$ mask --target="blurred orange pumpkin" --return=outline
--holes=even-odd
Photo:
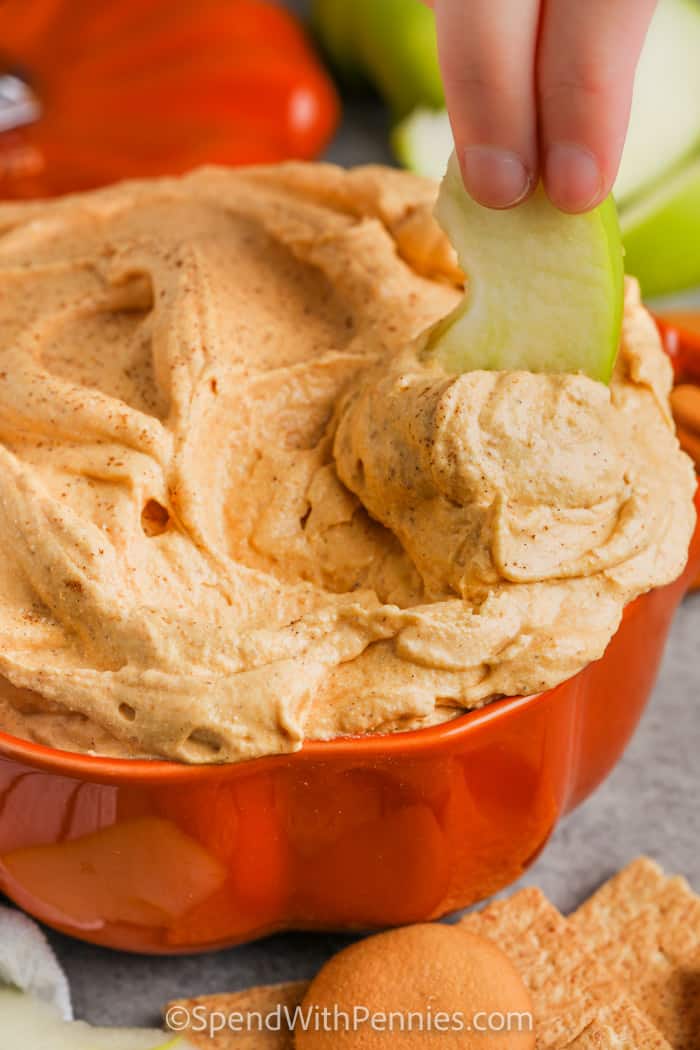
[[[321,152],[337,124],[338,102],[332,83],[317,60],[301,26],[289,12],[265,0],[0,0],[0,196],[27,197],[83,189],[126,177],[178,172],[204,162],[232,164],[271,162],[290,157],[309,158]]]

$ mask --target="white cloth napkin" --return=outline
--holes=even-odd
[[[0,984],[15,987],[55,1007],[65,1021],[73,1020],[73,1015],[67,978],[39,926],[20,911],[0,906]]]

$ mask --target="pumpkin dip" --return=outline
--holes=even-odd
[[[133,183],[47,203],[0,206],[0,727],[12,733],[63,748],[117,755],[154,755],[190,762],[230,761],[297,749],[304,739],[401,730],[433,724],[499,696],[535,692],[554,685],[602,655],[628,601],[682,572],[693,525],[694,471],[676,440],[669,409],[671,370],[634,284],[628,284],[622,347],[610,388],[580,375],[478,372],[451,377],[423,357],[421,332],[455,306],[460,280],[448,244],[431,217],[435,185],[389,169],[291,165],[265,169],[203,170],[181,179]]]

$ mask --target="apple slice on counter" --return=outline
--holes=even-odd
[[[148,1029],[96,1028],[82,1022],[64,1021],[54,1007],[32,997],[11,989],[0,989],[0,1042],[3,1047],[29,1047],[44,1050],[193,1050],[192,1044],[181,1037],[160,1030]]]
[[[700,284],[700,157],[660,183],[657,188],[622,212],[620,222],[626,251],[625,260],[627,271],[639,280],[643,295],[647,297],[662,295]],[[698,63],[700,68],[700,49]]]
[[[465,295],[454,311],[432,330],[428,348],[449,371],[460,372],[477,369],[583,373],[604,383],[610,379],[619,344],[624,296],[623,254],[616,209],[611,197],[589,214],[565,215],[552,205],[540,187],[530,199],[515,209],[497,211],[477,205],[465,191],[457,161],[453,154],[441,186],[435,213],[456,249],[466,280]]]

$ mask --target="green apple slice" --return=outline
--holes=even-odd
[[[180,1036],[174,1036],[161,1030],[146,1029],[96,1028],[82,1022],[68,1022],[63,1020],[54,1007],[18,991],[0,988],[0,1044],[7,1047],[31,1047],[43,1050],[193,1050],[192,1045]]]
[[[552,205],[540,187],[530,199],[514,209],[498,211],[479,206],[465,192],[457,160],[453,154],[441,187],[435,214],[454,245],[466,278],[466,292],[457,308],[433,329],[428,348],[449,371],[462,372],[476,369],[582,373],[606,383],[610,379],[619,343],[624,297],[622,248],[615,204],[610,197],[594,211],[581,215],[565,215]]]
[[[616,198],[622,205],[630,201],[689,155],[700,142],[700,4],[695,0],[660,0],[650,27],[637,70],[629,130],[615,187]]]
[[[648,297],[662,295],[700,284],[700,156],[697,159],[660,184],[654,191],[622,212],[620,220],[624,244],[627,271],[639,280],[644,295]]]

